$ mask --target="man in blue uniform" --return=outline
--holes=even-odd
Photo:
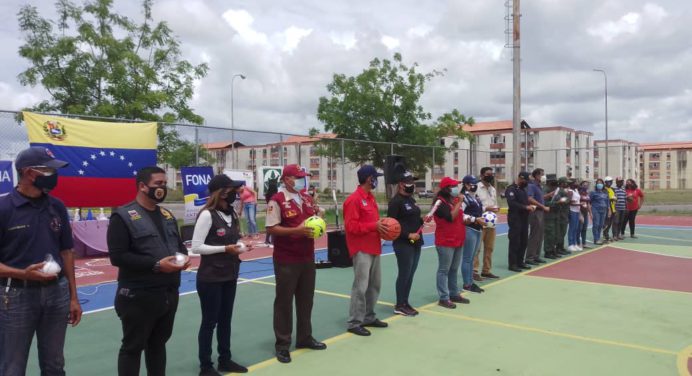
[[[527,245],[529,223],[528,219],[529,213],[535,211],[535,206],[529,204],[528,196],[526,190],[529,179],[529,172],[520,172],[515,184],[510,185],[505,192],[505,196],[509,206],[508,217],[509,233],[508,231],[509,243],[509,271],[520,272],[524,269],[530,269],[531,267],[524,263],[524,257]]]

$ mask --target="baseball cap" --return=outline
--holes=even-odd
[[[56,159],[54,154],[48,148],[36,146],[32,146],[19,152],[15,161],[15,168],[18,170],[28,167],[43,166],[57,169],[65,167],[69,164],[68,162]]]
[[[611,181],[614,179],[610,176],[606,176],[604,180],[605,181]]]
[[[231,179],[231,178],[224,174],[220,174],[213,177],[208,184],[208,189],[210,193],[220,189],[232,187],[232,188],[236,188],[241,186],[246,182],[242,181],[235,181]]]
[[[309,174],[302,170],[300,166],[297,164],[290,164],[283,167],[282,175],[281,176],[282,178],[287,176],[296,177],[304,177],[309,175]]]
[[[621,177],[619,176],[614,179],[617,181],[623,181],[625,180]]]
[[[466,175],[462,180],[463,183],[466,184],[478,184],[478,181],[476,177],[472,175]]]
[[[357,172],[357,174],[359,181],[363,181],[369,177],[371,176],[380,177],[378,176],[383,176],[383,173],[378,172],[376,168],[374,166],[370,165],[363,165]]]
[[[519,173],[518,176],[527,180],[529,180],[530,176],[529,172],[525,171],[523,171]]]
[[[560,184],[567,183],[568,183],[568,178],[563,176],[559,178],[558,181]]]
[[[456,186],[460,184],[460,182],[456,180],[449,177],[443,177],[440,182],[439,184],[439,188],[442,189],[451,186]]]
[[[419,179],[415,176],[410,171],[406,171],[400,176],[399,181],[400,182],[412,182]]]

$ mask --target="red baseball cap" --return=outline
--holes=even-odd
[[[298,164],[291,164],[283,167],[281,178],[288,176],[297,177],[302,178],[300,177],[304,177],[310,175],[303,170],[301,168]]]
[[[441,189],[451,186],[456,186],[460,184],[460,182],[449,177],[443,177],[440,182],[439,187]]]

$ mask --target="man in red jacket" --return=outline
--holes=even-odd
[[[284,166],[278,192],[271,197],[267,207],[266,226],[267,232],[273,236],[274,242],[273,258],[276,281],[276,295],[274,303],[274,328],[276,340],[275,345],[277,361],[288,364],[291,360],[289,350],[293,325],[293,301],[295,298],[297,319],[296,348],[307,348],[315,350],[324,350],[327,346],[323,343],[316,341],[312,335],[311,316],[315,286],[314,240],[310,236],[312,232],[303,225],[304,220],[314,215],[318,210],[311,197],[303,192],[306,173],[296,164]]]
[[[377,187],[378,177],[383,175],[370,165],[364,165],[357,172],[359,183],[358,188],[344,201],[343,208],[347,245],[353,261],[354,279],[352,289],[350,307],[350,317],[348,321],[348,331],[359,336],[370,336],[370,331],[364,327],[374,327],[383,328],[389,325],[376,318],[374,308],[378,300],[381,283],[381,274],[380,263],[381,245],[380,234],[387,232],[387,226],[380,221],[378,206],[372,191]]]

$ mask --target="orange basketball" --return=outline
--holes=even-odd
[[[388,217],[382,219],[383,223],[387,225],[388,229],[386,233],[380,237],[385,240],[393,240],[400,236],[401,231],[401,227],[399,223],[396,219]]]

